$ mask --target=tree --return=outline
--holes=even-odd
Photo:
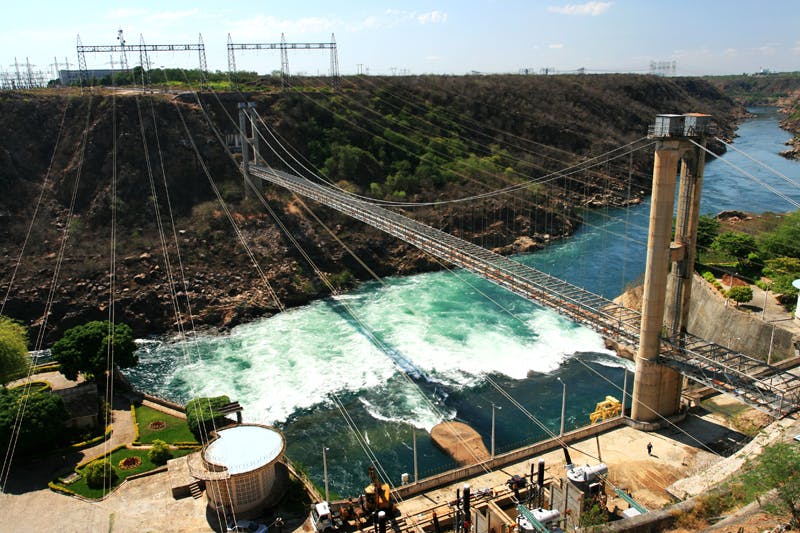
[[[800,257],[800,211],[795,211],[782,219],[781,223],[771,232],[763,234],[759,237],[760,248],[767,257],[776,257],[780,256],[795,257]]]
[[[719,233],[720,223],[717,218],[706,215],[700,215],[698,220],[697,241],[697,248],[704,249],[710,246]]]
[[[24,386],[11,389],[0,389],[0,449],[6,450],[12,442],[12,437],[17,421],[17,417],[21,415],[16,445],[16,449],[25,453],[37,452],[51,449],[61,441],[64,434],[64,423],[68,416],[61,397],[49,392],[39,392],[25,393]]]
[[[743,259],[747,258],[749,253],[756,250],[756,240],[750,235],[733,231],[720,234],[714,240],[711,247],[736,259],[741,264]]]
[[[130,327],[125,324],[116,324],[112,333],[108,321],[94,321],[86,324],[74,327],[66,331],[63,337],[53,344],[51,350],[53,357],[61,364],[61,372],[69,379],[75,380],[79,372],[84,374],[89,380],[105,375],[106,370],[112,370],[108,362],[109,356],[113,354],[113,364],[120,368],[128,368],[134,366],[138,363],[138,358],[135,354],[136,348]]]
[[[800,451],[795,444],[781,442],[764,449],[755,466],[744,476],[745,483],[758,489],[761,493],[765,493],[774,488],[779,502],[777,506],[763,505],[766,510],[773,512],[778,510],[787,511],[792,515],[792,527],[800,527]]]
[[[163,440],[155,439],[152,444],[151,448],[148,452],[148,457],[153,464],[160,465],[165,464],[173,456],[168,445]]]
[[[739,304],[748,302],[752,300],[753,296],[753,289],[749,286],[734,286],[728,291],[727,296],[736,302],[737,302],[737,308]]]
[[[185,411],[188,425],[190,430],[200,442],[207,442],[209,439],[208,435],[210,431],[228,424],[223,414],[218,412],[219,408],[226,404],[230,403],[229,397],[224,395],[216,397],[202,397],[191,400],[185,405]]]
[[[85,468],[83,474],[89,487],[94,489],[103,488],[111,488],[119,477],[116,470],[111,464],[108,459],[100,459],[89,463]]]
[[[337,144],[332,147],[330,158],[326,159],[323,170],[324,174],[334,180],[344,179],[365,187],[378,178],[384,178],[380,165],[373,155],[357,146]]]
[[[27,348],[27,333],[25,328],[19,323],[5,316],[0,316],[0,383],[4,386],[8,382],[21,374],[26,374],[30,364],[30,360]]]

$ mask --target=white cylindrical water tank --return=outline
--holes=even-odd
[[[800,319],[800,292],[798,295],[798,299],[794,316],[795,318]],[[798,288],[796,289],[800,290],[800,279],[797,279],[792,282],[793,287]]]

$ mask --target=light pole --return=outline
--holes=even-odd
[[[491,431],[491,458],[495,458],[495,409],[501,409],[503,408],[492,403],[492,408]]]
[[[326,501],[330,501],[329,494],[328,476],[326,452],[330,449],[324,446],[322,449],[323,467],[325,498]]]
[[[565,421],[565,414],[566,392],[566,384],[562,381],[560,377],[555,378],[561,383],[563,388],[562,391],[562,396],[561,417],[560,432],[559,436],[563,437],[564,433]]]

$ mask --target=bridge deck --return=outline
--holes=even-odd
[[[641,317],[640,313],[617,304],[610,300],[538,270],[392,211],[306,179],[266,167],[250,165],[250,173],[254,176],[291,190],[384,231],[441,259],[478,275],[525,298],[551,309],[598,332],[605,338],[634,348],[638,347]],[[679,337],[662,338],[659,362],[676,369],[685,376],[721,392],[735,396],[745,403],[779,418],[800,408],[800,378],[763,362],[694,336],[686,334]]]

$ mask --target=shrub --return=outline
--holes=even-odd
[[[713,284],[716,280],[715,276],[709,271],[705,271],[702,275],[703,278],[708,282]]]
[[[157,439],[153,441],[152,448],[148,452],[148,457],[152,463],[159,465],[163,465],[172,457],[172,453],[170,450],[168,445],[162,440]]]
[[[15,429],[19,431],[17,446],[18,453],[29,454],[51,449],[65,440],[64,423],[68,415],[60,396],[41,391],[31,391],[25,395],[25,387],[19,387],[12,390],[6,389],[0,389],[0,449],[6,449],[11,441],[12,435]],[[25,401],[25,415],[22,420],[21,425],[17,426],[17,416],[22,406]]]
[[[739,304],[748,302],[752,300],[753,296],[753,289],[749,286],[734,286],[728,291],[727,296]]]
[[[186,405],[186,416],[190,431],[193,433],[199,442],[208,442],[208,432],[217,427],[221,427],[229,423],[217,410],[224,405],[230,403],[229,397],[224,395],[216,397],[203,397],[190,400]]]
[[[84,470],[83,474],[89,487],[94,489],[113,486],[118,478],[117,472],[107,459],[101,459],[89,463]]]
[[[0,383],[4,384],[16,378],[27,374],[30,364],[30,360],[27,349],[27,330],[19,323],[7,317],[0,316]]]

